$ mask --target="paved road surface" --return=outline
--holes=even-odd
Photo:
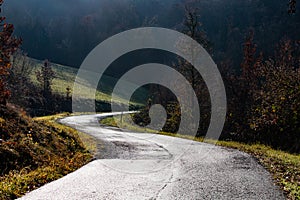
[[[77,116],[65,118],[61,122],[93,136],[100,140],[98,159],[90,163],[78,170],[58,180],[48,184],[24,196],[21,200],[34,199],[43,199],[47,200],[54,199],[62,200],[83,199],[164,199],[168,200],[181,199],[261,199],[284,199],[283,195],[273,183],[270,174],[249,155],[238,151],[182,139],[152,134],[125,132],[127,131],[105,127],[98,125],[98,119],[106,114]]]

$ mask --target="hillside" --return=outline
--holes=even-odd
[[[55,77],[53,80],[52,84],[52,88],[53,92],[64,96],[66,95],[66,88],[69,87],[73,87],[76,77],[78,69],[54,63],[50,63],[52,68],[55,73]],[[107,88],[105,89],[107,90],[103,91],[98,90],[96,94],[96,100],[101,101],[110,102],[111,98],[111,96],[108,91],[110,91],[107,89],[111,88],[111,85],[118,80],[114,78],[109,76],[105,76],[103,79],[103,88]],[[32,66],[33,68],[30,75],[32,81],[36,84],[37,84],[36,75],[36,71],[40,70],[42,65],[43,65],[43,61],[38,60],[29,58],[32,62],[33,64]],[[85,90],[82,91],[88,91],[87,81],[83,80],[79,81],[84,85],[86,85]],[[124,102],[121,98],[117,100],[121,101],[119,102]],[[84,94],[81,96],[85,96]]]
[[[19,109],[10,104],[7,108],[3,106],[0,107],[0,172],[1,170],[0,179],[0,199],[14,199],[21,196],[25,193],[43,185],[49,182],[57,179],[75,170],[90,161],[91,157],[90,153],[86,151],[84,146],[79,137],[77,132],[71,129],[60,126],[53,121],[46,121],[34,120],[27,116]]]
[[[17,53],[13,59],[13,66],[11,72],[9,85],[12,92],[10,100],[11,103],[16,104],[26,109],[26,112],[32,116],[38,116],[54,114],[62,112],[72,112],[72,98],[73,87],[77,74],[77,69],[70,67],[50,62],[50,66],[54,74],[54,76],[50,83],[51,91],[51,97],[46,98],[43,95],[43,84],[37,80],[37,72],[40,72],[45,62],[30,58],[21,53]],[[104,74],[98,84],[98,89],[95,95],[90,93],[90,88],[88,80],[83,80],[77,79],[82,86],[83,89],[79,92],[83,105],[87,99],[91,99],[95,98],[96,104],[96,110],[99,112],[110,111],[111,97],[113,89],[118,80],[118,79]],[[144,103],[147,96],[147,90],[142,88],[138,92],[134,94],[134,98],[131,99],[131,106],[137,108]],[[116,95],[115,96],[114,102],[120,106],[128,104],[126,100],[122,98],[122,94]],[[123,81],[122,84],[131,85],[130,81]],[[67,88],[71,89],[68,93]],[[126,90],[122,93],[127,94]]]
[[[24,39],[23,48],[32,57],[41,59],[48,58],[55,62],[78,67],[89,52],[102,41],[115,34],[128,29],[144,26],[158,26],[178,30],[182,29],[182,20],[184,16],[184,4],[191,4],[192,7],[199,8],[200,20],[202,25],[201,29],[205,31],[213,46],[214,56],[218,62],[228,58],[238,65],[242,58],[241,45],[245,36],[252,27],[255,31],[255,38],[262,51],[271,54],[280,39],[287,37],[293,39],[298,39],[299,31],[299,11],[292,16],[287,13],[289,0],[250,0],[246,1],[236,0],[229,0],[225,1],[217,0],[188,1],[170,0],[104,0],[100,1],[94,0],[75,0],[71,2],[64,0],[46,0],[42,2],[38,0],[30,0],[23,2],[16,0],[9,0],[4,8],[5,15],[15,26],[16,34]],[[129,57],[127,61],[132,61]],[[298,2],[297,9],[300,7]]]

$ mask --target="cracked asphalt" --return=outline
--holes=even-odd
[[[26,195],[19,199],[26,200],[30,199],[47,200],[56,199],[60,200],[103,199],[164,199],[168,200],[179,199],[255,199],[277,200],[285,199],[283,193],[275,186],[269,173],[249,155],[239,151],[183,139],[154,134],[136,133],[119,129],[106,127],[99,125],[99,118],[113,114],[98,114],[67,117],[60,122],[93,136],[99,141],[99,151],[95,160],[76,171],[56,181],[50,183]]]

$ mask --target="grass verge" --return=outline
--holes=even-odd
[[[94,148],[92,139],[73,129],[59,124],[55,120],[68,114],[63,114],[54,116],[32,119],[19,112],[15,112],[12,110],[0,109],[1,113],[0,130],[1,134],[0,153],[1,163],[0,167],[1,171],[0,178],[0,199],[6,200],[15,199],[22,196],[26,193],[44,185],[45,184],[58,179],[67,174],[72,172],[91,161],[93,157],[90,152]]]
[[[284,192],[288,200],[300,200],[300,155],[296,155],[285,152],[278,150],[273,149],[270,147],[260,144],[248,144],[232,141],[217,141],[217,145],[229,148],[237,149],[244,152],[248,153],[256,158],[260,164],[266,168],[272,175],[275,182]],[[123,115],[121,123],[121,116],[110,117],[102,119],[99,123],[110,126],[119,127],[118,124],[122,126],[121,128],[127,129],[140,132],[144,132],[157,133],[157,131],[140,127],[134,126],[129,123],[129,119],[130,115]],[[199,142],[203,142],[205,138],[200,138],[189,136],[164,132],[160,132],[159,134],[193,140]]]
[[[97,143],[95,139],[91,136],[87,134],[80,132],[75,129],[72,128],[61,124],[57,122],[57,120],[71,115],[68,113],[62,113],[60,114],[48,116],[38,117],[34,118],[35,121],[40,121],[44,123],[44,124],[48,124],[49,126],[56,127],[56,128],[70,132],[71,132],[79,137],[82,144],[87,151],[92,155],[94,155],[97,151]],[[91,114],[89,113],[81,113],[79,114]],[[78,115],[79,113],[77,113],[75,114]]]

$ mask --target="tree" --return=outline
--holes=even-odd
[[[211,51],[211,45],[208,39],[206,34],[203,30],[202,28],[202,24],[200,21],[200,17],[198,8],[191,7],[187,5],[185,7],[185,17],[183,23],[184,27],[182,32],[189,36],[195,40],[199,43],[209,52]]]
[[[21,40],[16,38],[12,35],[14,30],[14,25],[5,23],[5,17],[0,17],[0,28],[1,26],[0,35],[0,104],[5,105],[10,95],[10,92],[7,87],[8,78],[9,74],[9,70],[11,67],[11,61],[10,63],[11,56],[18,48],[21,43]],[[0,13],[1,11],[1,7],[3,3],[3,0],[0,0]]]
[[[71,91],[72,93],[71,89],[71,88],[72,87],[68,86],[66,88],[66,98],[68,101],[71,97]]]
[[[37,90],[33,88],[33,85],[30,78],[30,75],[33,69],[33,65],[34,65],[33,61],[28,57],[26,53],[25,53],[20,50],[17,50],[12,57],[12,67],[10,68],[10,72],[8,80],[8,87],[11,92],[11,95],[9,99],[9,102],[15,104],[28,108],[28,98],[36,97],[36,95],[30,95],[30,93]]]
[[[269,145],[270,145],[294,152],[300,152],[300,139],[299,135],[300,131],[300,89],[300,71],[299,66],[300,62],[299,49],[298,45],[287,39],[285,39],[280,42],[278,49],[273,58],[261,63],[257,74],[262,83],[254,96],[256,101],[253,103],[251,123],[251,128],[260,133],[260,139]]]
[[[197,8],[193,8],[186,5],[185,8],[185,17],[183,23],[183,28],[182,32],[198,42],[200,44],[209,52],[211,51],[211,46],[204,31],[202,29],[202,25],[200,21],[200,15],[198,14],[198,10]],[[191,84],[194,90],[200,89],[199,88],[201,84],[201,79],[202,79],[200,75],[193,67],[190,63],[185,60],[179,58],[178,61],[178,68],[180,72],[184,75]],[[179,44],[178,46],[182,51],[186,51],[187,54],[193,54],[193,50],[191,46],[186,46],[186,44]],[[193,59],[196,55],[190,55]]]
[[[253,38],[253,32],[250,32],[245,41],[244,46],[244,57],[241,66],[241,70],[240,74],[234,75],[227,75],[225,79],[229,98],[229,108],[227,120],[227,131],[232,139],[247,142],[260,142],[274,147],[293,152],[300,152],[299,139],[299,122],[300,104],[299,100],[300,96],[300,72],[299,68],[300,62],[299,56],[300,54],[299,43],[286,39],[282,40],[279,45],[273,56],[265,60],[262,55],[256,56],[256,45]]]
[[[227,75],[225,79],[227,87],[229,101],[228,110],[229,115],[227,119],[227,124],[230,124],[231,128],[230,133],[234,135],[235,139],[246,141],[254,138],[254,134],[250,131],[250,120],[252,115],[251,111],[255,100],[255,95],[259,85],[259,79],[257,75],[257,70],[258,66],[260,66],[262,58],[262,54],[257,57],[256,52],[257,46],[254,41],[254,32],[252,29],[247,36],[243,44],[243,58],[242,62],[240,66],[240,72],[237,74],[232,74]]]
[[[47,59],[44,63],[44,64],[41,69],[41,70],[36,72],[36,76],[38,81],[41,85],[43,93],[43,96],[46,100],[50,98],[52,93],[51,85],[52,83],[53,78],[54,80],[55,75],[54,71],[53,71],[51,66],[48,60]]]
[[[296,0],[290,0],[289,2],[289,6],[288,13],[293,14],[297,13],[296,12]]]
[[[199,129],[198,131],[200,135],[203,135],[208,127],[210,116],[210,102],[209,104],[210,99],[207,87],[202,77],[196,69],[187,61],[179,58],[178,61],[178,66],[177,68],[179,72],[183,74],[185,78],[189,81],[194,91],[198,98],[198,102],[201,110],[200,116],[201,120],[199,124]],[[185,17],[183,23],[183,27],[182,32],[190,37],[199,43],[207,51],[211,53],[212,52],[211,45],[202,27],[202,23],[200,21],[200,17],[198,8],[195,8],[188,4],[185,4]],[[179,46],[180,49],[184,51],[191,56],[192,59],[196,59],[196,55],[194,55],[193,47],[188,46],[184,46],[189,44],[183,44],[183,46]],[[195,106],[191,96],[189,96],[193,94],[186,94],[189,98],[191,102],[189,103],[192,109]]]

